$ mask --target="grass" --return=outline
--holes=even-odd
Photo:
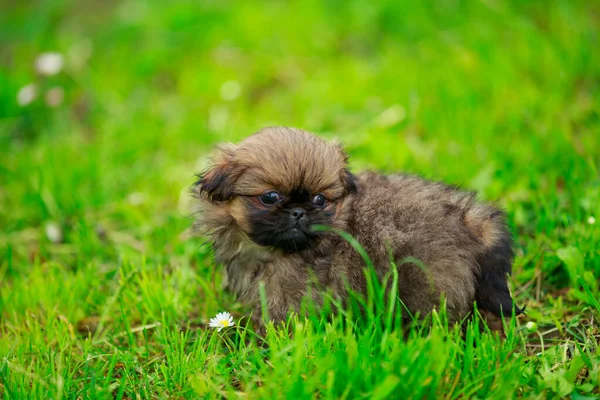
[[[86,2],[52,0],[41,2],[3,2],[0,20],[0,397],[9,398],[328,398],[598,398],[600,394],[600,288],[600,94],[600,5],[591,1],[452,1],[416,2],[326,1]],[[291,337],[280,329],[270,328],[263,348],[247,326],[243,307],[220,289],[221,276],[201,238],[191,238],[188,189],[216,142],[239,139],[272,123],[296,126],[345,141],[354,170],[409,171],[479,191],[482,199],[497,200],[507,211],[517,244],[512,285],[519,305],[527,305],[527,316],[509,320],[506,341],[471,326],[463,332],[445,325],[442,311],[425,326],[401,331],[380,323],[397,310],[378,303],[367,317],[353,324],[342,318],[290,321]],[[51,77],[36,75],[34,61],[42,51],[58,51],[66,57],[64,71]],[[208,319],[224,309],[233,312],[238,327],[219,333],[207,329]],[[15,101],[18,90],[33,81],[39,86],[39,98],[23,108]],[[45,105],[43,95],[56,85],[64,90],[64,100],[57,108]],[[526,322],[538,324],[536,333],[525,328]]]

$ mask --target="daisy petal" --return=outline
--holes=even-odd
[[[219,312],[215,317],[210,319],[209,323],[209,327],[214,328],[219,332],[224,328],[230,327],[235,325],[233,318],[230,313],[226,312]]]

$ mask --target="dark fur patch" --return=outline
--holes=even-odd
[[[228,201],[234,194],[234,186],[237,179],[241,173],[236,171],[233,166],[227,165],[217,165],[212,168],[203,174],[199,175],[199,179],[195,184],[200,188],[200,192],[205,192],[211,201]]]
[[[447,217],[456,213],[459,211],[459,207],[457,205],[450,203],[443,203],[442,206],[444,210],[444,216]]]
[[[508,233],[494,246],[476,258],[480,268],[480,272],[477,277],[477,283],[475,296],[479,309],[487,310],[498,316],[510,316],[514,307],[516,316],[520,314],[524,311],[515,305],[509,291],[507,281],[507,277],[511,272],[511,266],[513,255],[511,239]]]
[[[275,247],[287,253],[298,252],[315,245],[322,233],[311,231],[311,225],[331,225],[334,212],[329,208],[318,208],[311,204],[309,193],[297,191],[286,198],[283,203],[269,208],[259,208],[255,207],[251,210],[249,219],[251,228],[250,236],[254,242],[261,245]],[[300,208],[306,212],[305,216],[299,223],[290,215],[293,208]]]
[[[345,180],[344,184],[346,188],[347,192],[347,194],[353,194],[357,193],[357,186],[356,177],[351,173],[347,170],[345,170],[344,179]]]

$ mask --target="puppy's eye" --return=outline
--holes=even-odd
[[[312,202],[315,206],[322,207],[326,206],[327,200],[322,194],[318,194],[313,197]]]
[[[258,196],[261,202],[266,205],[274,205],[282,201],[282,196],[277,192],[273,191],[271,192],[265,193],[259,196]]]

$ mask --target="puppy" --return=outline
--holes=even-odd
[[[325,226],[342,230],[353,236],[367,252],[380,279],[390,272],[390,256],[397,261],[398,295],[411,314],[425,315],[440,305],[440,295],[445,295],[449,321],[456,322],[468,315],[476,302],[480,311],[489,318],[521,312],[513,303],[507,284],[507,275],[511,272],[512,248],[504,214],[494,207],[475,201],[475,194],[461,191],[454,187],[404,174],[386,176],[370,172],[354,175],[347,168],[348,157],[340,146],[298,129],[272,126],[253,134],[237,145],[223,144],[211,167],[200,176],[194,187],[198,215],[195,225],[201,233],[212,238],[216,261],[225,266],[227,287],[244,303],[254,307],[254,318],[261,319],[259,283],[264,284],[269,317],[276,322],[284,320],[288,311],[298,311],[303,297],[309,293],[318,305],[322,300],[320,293],[326,289],[343,302],[348,298],[348,290],[366,294],[365,261],[348,242],[332,230],[315,230],[314,226]]]

